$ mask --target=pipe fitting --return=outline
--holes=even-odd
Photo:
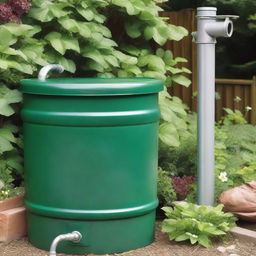
[[[53,241],[50,248],[49,256],[56,256],[56,250],[59,243],[59,242],[67,240],[67,241],[71,241],[75,243],[79,243],[82,238],[82,237],[81,233],[77,231],[73,231],[72,233],[62,234],[56,237]]]
[[[205,29],[207,33],[211,36],[216,38],[219,37],[225,37],[227,38],[232,36],[233,32],[233,22],[228,18],[226,18],[225,21],[217,20],[216,22],[212,22],[205,24]]]

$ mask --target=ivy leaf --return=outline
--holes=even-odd
[[[7,151],[11,151],[13,148],[12,144],[6,139],[4,137],[0,136],[0,154],[1,154]]]
[[[137,38],[141,36],[142,32],[140,30],[140,23],[132,22],[126,22],[125,25],[125,29],[128,35],[132,38]]]
[[[86,20],[91,21],[93,20],[95,16],[94,17],[94,12],[90,9],[89,8],[85,9],[81,7],[79,7],[75,10],[77,10],[79,14],[85,18]]]
[[[158,28],[154,27],[153,32],[153,38],[157,44],[158,43],[159,45],[163,45],[165,44],[167,40],[166,35],[160,33]]]
[[[82,56],[89,58],[95,61],[99,64],[100,64],[105,68],[109,67],[108,66],[108,65],[103,56],[97,49],[93,48],[90,48],[89,47],[85,48],[82,52]]]
[[[7,126],[8,127],[4,126],[3,128],[0,128],[0,137],[2,137],[9,141],[10,142],[14,142],[12,143],[16,142],[16,139],[13,134],[11,130],[7,128],[9,127]]]
[[[169,36],[167,37],[171,40],[173,40],[178,41],[182,39],[183,37],[188,35],[188,32],[184,27],[172,25],[173,24],[168,24]]]
[[[153,27],[154,28],[153,26],[147,26],[144,31],[144,36],[146,40],[149,40],[153,38],[154,31]]]
[[[79,33],[82,37],[87,38],[89,38],[91,36],[91,32],[87,23],[88,22],[80,22],[73,19],[71,19],[66,17],[58,20],[58,21],[62,26],[62,27],[70,32]]]
[[[111,55],[106,55],[108,56],[104,56],[105,60],[114,67],[119,67],[119,63],[116,57]]]
[[[10,45],[10,42],[12,38],[12,34],[5,28],[2,26],[0,26],[0,50],[3,49],[4,49]]]
[[[120,61],[126,64],[135,65],[136,65],[138,61],[136,57],[130,56],[125,54],[120,51],[115,50],[113,53],[113,55],[117,57]]]
[[[160,125],[159,130],[159,137],[163,143],[164,143],[169,146],[171,146],[178,147],[180,144],[179,138],[176,127],[171,123],[164,123]]]
[[[141,11],[137,10],[136,11],[136,7],[135,9],[134,6],[130,1],[116,0],[112,0],[112,4],[116,5],[120,7],[126,8],[127,13],[130,15],[135,15],[139,13]]]
[[[47,40],[51,43],[52,47],[61,54],[64,55],[67,49],[68,50],[73,50],[79,53],[80,53],[80,49],[78,41],[76,38],[66,35],[61,35],[60,33],[56,32],[51,32],[44,38]]]
[[[172,80],[176,83],[177,83],[186,87],[189,87],[191,83],[191,80],[186,77],[182,75],[174,75],[173,77],[172,75]]]

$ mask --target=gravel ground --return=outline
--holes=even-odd
[[[238,240],[233,239],[233,237],[225,238],[225,240],[220,240],[215,242],[213,247],[209,249],[203,248],[199,246],[192,246],[186,242],[178,243],[174,242],[170,242],[165,234],[161,233],[157,227],[156,239],[154,243],[144,248],[132,251],[119,254],[113,254],[110,256],[227,256],[233,253],[237,256],[256,256],[256,244],[251,244],[239,242]],[[29,244],[26,238],[18,240],[8,243],[0,243],[0,256],[46,256],[49,254],[45,251],[39,250],[35,248]],[[236,248],[223,253],[219,252],[218,247],[228,247],[231,245]],[[58,254],[58,256],[64,256],[64,254]],[[95,256],[91,254],[87,256]]]

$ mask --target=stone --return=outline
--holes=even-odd
[[[256,243],[256,231],[254,231],[244,228],[238,227],[236,227],[232,229],[231,232],[234,236],[240,240],[247,242],[251,242]]]

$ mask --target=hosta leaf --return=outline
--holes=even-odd
[[[189,236],[185,234],[184,234],[177,236],[175,239],[175,241],[179,242],[180,241],[184,241],[190,238],[189,237]]]
[[[199,244],[203,245],[204,247],[209,248],[211,246],[211,242],[209,238],[205,235],[201,234],[203,235],[199,235],[198,240]]]

